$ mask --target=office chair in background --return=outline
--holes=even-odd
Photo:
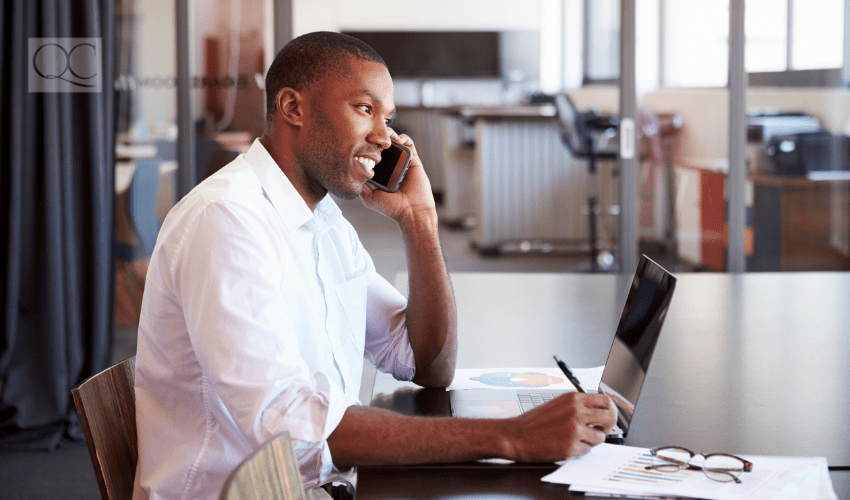
[[[134,243],[117,242],[115,246],[115,258],[120,260],[133,261],[150,255],[154,246],[160,225],[155,212],[157,189],[159,181],[159,159],[146,159],[138,161],[127,194],[127,212],[132,228],[138,240]]]
[[[587,202],[589,230],[589,257],[591,271],[610,270],[614,263],[614,256],[608,251],[600,251],[598,243],[598,216],[601,211],[598,200],[598,172],[597,163],[598,159],[615,160],[619,157],[617,147],[608,145],[617,133],[618,119],[617,115],[599,115],[594,111],[578,112],[569,96],[563,93],[554,96],[562,142],[573,157],[588,160]],[[611,214],[615,215],[619,213],[619,206],[611,207]]]

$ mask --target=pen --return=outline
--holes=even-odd
[[[574,375],[568,366],[562,361],[557,358],[557,356],[553,356],[557,364],[561,370],[565,375],[570,382],[574,385],[579,392],[584,393],[586,392],[581,386],[579,381]]]

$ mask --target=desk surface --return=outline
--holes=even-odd
[[[831,187],[836,184],[846,184],[850,183],[850,171],[825,171],[823,172],[812,172],[810,176],[802,176],[778,175],[769,173],[759,172],[750,174],[749,177],[754,183],[767,186],[781,188],[801,188],[823,186]]]
[[[762,274],[682,274],[641,395],[627,443],[636,446],[681,445],[691,449],[757,455],[826,456],[830,466],[850,466],[850,433],[846,428],[850,405],[850,273],[766,273]],[[555,353],[575,368],[604,365],[631,278],[609,275],[548,274],[452,274],[457,299],[459,338],[458,367],[549,366]],[[372,405],[435,415],[447,412],[446,391],[423,390],[379,373],[375,380]],[[361,474],[360,484],[369,493],[377,476],[368,470]],[[523,474],[507,476],[522,484]],[[404,474],[427,474],[422,468]],[[464,472],[439,472],[450,477]]]

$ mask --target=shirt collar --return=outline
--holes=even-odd
[[[286,226],[288,230],[294,230],[309,222],[314,221],[310,226],[318,230],[325,226],[329,226],[335,223],[341,216],[341,211],[328,194],[318,204],[315,212],[311,212],[306,203],[268,152],[259,139],[256,139],[244,157],[258,178],[265,192]]]

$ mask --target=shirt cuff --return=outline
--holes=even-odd
[[[358,403],[356,398],[347,396],[339,385],[330,382],[320,371],[313,374],[313,385],[279,398],[264,411],[264,419],[269,418],[279,419],[289,409],[292,415],[282,421],[273,422],[263,421],[264,426],[272,434],[286,430],[290,432],[304,483],[305,488],[317,486],[336,470],[333,463],[327,439],[339,424],[347,408]],[[296,404],[300,411],[295,411]]]
[[[322,481],[335,472],[340,472],[340,469],[335,466],[327,440],[339,424],[348,408],[352,406],[359,406],[360,404],[357,398],[346,396],[340,387],[331,383],[328,396],[329,400],[327,415],[324,432],[322,437],[323,441],[321,476]]]

